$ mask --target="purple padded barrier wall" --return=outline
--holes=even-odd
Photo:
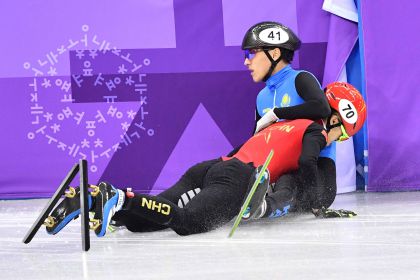
[[[371,1],[363,0],[361,4],[361,10],[364,46],[366,90],[368,101],[369,167],[368,191],[387,191],[420,190],[420,151],[419,147],[420,141],[419,119],[420,97],[419,93],[420,83],[420,66],[419,62],[420,54],[420,38],[417,34],[420,23],[418,12],[420,5],[417,1],[404,0],[397,3],[385,0],[377,1]]]
[[[252,132],[256,94],[263,85],[253,83],[243,64],[243,54],[239,47],[244,33],[250,25],[263,20],[276,20],[292,27],[301,37],[303,44],[292,65],[313,72],[322,82],[328,38],[330,15],[321,9],[323,0],[305,0],[283,1],[284,9],[266,9],[280,4],[278,0],[267,0],[258,9],[254,1],[188,0],[103,2],[78,0],[64,3],[51,0],[29,2],[20,0],[0,2],[1,45],[2,62],[0,66],[1,122],[0,198],[41,197],[51,195],[70,167],[80,158],[84,157],[89,161],[90,183],[107,180],[120,187],[130,186],[139,191],[155,193],[169,187],[189,165],[199,161],[219,156],[242,143]]]

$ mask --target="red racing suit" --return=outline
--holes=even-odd
[[[306,119],[297,119],[299,120],[281,121],[271,125],[265,129],[256,134],[243,144],[239,151],[231,157],[222,157],[223,160],[227,160],[234,157],[245,163],[252,163],[256,167],[263,164],[272,148],[274,151],[273,157],[268,167],[270,174],[270,183],[276,182],[280,176],[291,171],[298,169],[298,162],[302,149],[302,140],[306,129],[315,121]],[[326,138],[326,134],[324,131],[324,135]]]

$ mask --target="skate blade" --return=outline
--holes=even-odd
[[[44,221],[43,225],[44,225],[49,228],[52,228],[55,224],[55,220],[52,216],[48,216]]]

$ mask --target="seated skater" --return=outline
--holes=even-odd
[[[337,140],[343,140],[356,133],[362,126],[365,119],[366,109],[363,99],[359,93],[345,84],[327,93],[328,101],[333,110],[331,115],[326,120],[326,129],[320,123],[305,119],[277,122],[259,132],[249,139],[233,157],[225,157],[199,163],[190,168],[175,185],[168,189],[164,195],[153,196],[144,194],[135,194],[129,191],[125,192],[105,182],[100,183],[90,195],[90,211],[94,213],[93,228],[97,236],[104,236],[114,214],[122,213],[119,221],[133,231],[140,231],[134,224],[168,227],[181,235],[186,235],[206,232],[226,224],[237,215],[247,194],[249,181],[254,179],[256,167],[262,165],[270,151],[274,149],[274,155],[268,167],[270,174],[270,183],[274,182],[283,174],[297,169],[301,165],[316,163],[321,149]],[[48,218],[47,233],[56,234],[81,211],[78,189],[72,198],[66,198],[56,207]],[[320,211],[325,211],[323,203],[324,190],[314,185],[305,186],[310,197],[310,206],[314,214],[318,215]],[[172,192],[178,195],[188,193],[191,198],[187,204],[179,206],[164,196]],[[255,205],[258,210],[264,202],[264,195],[255,195],[261,199],[251,201],[251,205]],[[267,188],[257,188],[258,192],[266,193]],[[196,189],[202,190],[197,194]]]
[[[303,150],[300,157],[299,169],[283,175],[272,185],[272,190],[267,196],[264,202],[261,206],[260,212],[252,217],[255,219],[266,217],[274,218],[286,215],[288,212],[297,211],[301,212],[306,211],[311,211],[310,194],[306,186],[317,186],[318,189],[324,189],[322,205],[326,208],[331,206],[336,196],[336,173],[334,161],[328,157],[323,157],[322,152],[316,165],[314,163],[315,157],[310,157],[313,152],[306,152]],[[328,85],[325,89],[325,95],[329,101],[332,110],[339,111],[339,101],[333,100],[334,93],[342,90],[357,91],[352,85],[340,82],[335,82]],[[353,212],[349,212],[330,209],[325,209],[317,213],[317,217],[324,218],[345,217],[351,215],[357,215]],[[348,137],[341,136],[338,142],[346,140],[361,128],[352,124],[352,119],[343,119],[343,129],[348,133]],[[304,141],[310,141],[309,137],[305,137]],[[349,113],[346,114],[351,117]]]

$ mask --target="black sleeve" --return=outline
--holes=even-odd
[[[318,173],[317,164],[319,155],[321,150],[325,147],[327,142],[325,137],[323,134],[323,127],[317,123],[312,123],[306,130],[302,142],[302,149],[301,154],[299,160],[299,173],[305,190],[309,196],[312,208],[319,209],[322,205],[322,196],[324,192],[322,186],[318,186]]]
[[[299,105],[289,107],[275,108],[274,112],[279,119],[286,119],[290,120],[297,119],[309,119],[316,120],[328,117],[331,112],[331,110],[325,95],[323,91],[319,86],[318,82],[315,77],[311,74],[307,72],[301,72],[296,76],[295,81],[295,86],[298,94],[305,102]]]
[[[319,157],[318,162],[318,181],[317,185],[320,189],[319,192],[322,193],[321,198],[321,205],[326,208],[330,207],[334,201],[337,193],[336,174],[336,168],[334,160],[330,158],[326,157]]]

